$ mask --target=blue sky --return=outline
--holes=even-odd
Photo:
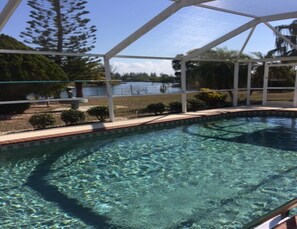
[[[176,54],[185,53],[192,49],[200,47],[249,21],[248,18],[230,15],[196,7],[188,7],[181,10],[124,50],[119,54],[134,55],[163,56],[175,56]],[[91,53],[97,53],[104,54],[121,41],[172,3],[168,0],[89,0],[88,7],[90,12],[91,24],[95,24],[98,30],[96,47]],[[116,70],[122,73],[131,71],[138,72],[152,72],[172,74],[173,72],[171,68],[170,61],[165,61],[137,60],[133,59],[129,60],[116,58],[112,60],[112,64]],[[263,25],[257,27],[255,32],[245,51],[247,53],[258,51],[265,53],[274,48],[274,37],[272,31]],[[23,0],[21,4],[7,24],[2,32],[18,39],[20,32],[24,30],[29,19],[29,12],[30,8],[26,5],[27,0]],[[231,49],[240,50],[248,34],[247,32],[220,46]],[[290,21],[273,22],[272,25],[288,24]],[[4,5],[2,0],[0,7]]]

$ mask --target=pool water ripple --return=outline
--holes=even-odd
[[[295,179],[297,172],[296,160],[297,146],[297,133],[295,120],[288,118],[234,118],[152,131],[139,131],[127,135],[87,140],[80,143],[76,142],[54,146],[40,157],[36,156],[41,149],[37,147],[35,155],[25,159],[15,160],[10,163],[2,163],[0,170],[4,174],[0,180],[0,210],[6,226],[13,228],[13,224],[24,225],[38,225],[62,227],[66,225],[70,227],[91,228],[96,226],[68,212],[60,205],[59,201],[51,202],[38,192],[38,188],[33,191],[27,181],[35,173],[37,168],[43,173],[39,163],[46,163],[47,171],[40,181],[57,190],[62,196],[91,211],[94,216],[101,216],[104,221],[105,228],[171,228],[241,228],[244,224],[294,197],[297,190]],[[26,213],[24,217],[20,218],[17,215]]]

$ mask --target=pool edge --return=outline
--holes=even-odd
[[[0,152],[13,149],[16,149],[49,144],[93,137],[100,137],[108,134],[129,132],[131,131],[148,129],[156,127],[163,127],[180,124],[188,124],[199,121],[208,121],[220,118],[226,118],[250,116],[278,116],[292,118],[297,118],[297,108],[291,108],[270,107],[256,106],[243,106],[245,107],[210,109],[212,110],[203,110],[195,112],[191,112],[184,114],[173,114],[158,116],[153,116],[145,118],[114,122],[115,123],[98,123],[83,125],[68,127],[55,128],[43,130],[30,131],[26,132],[0,136]]]

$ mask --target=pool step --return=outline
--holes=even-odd
[[[292,209],[297,207],[297,198],[294,198],[288,202],[255,220],[247,224],[242,228],[245,229],[297,229],[297,217],[296,215],[292,216],[290,216],[290,212]]]

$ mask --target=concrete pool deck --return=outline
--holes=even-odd
[[[236,113],[254,111],[269,111],[292,112],[297,112],[297,108],[289,108],[270,106],[243,106],[239,107],[221,108],[215,109],[203,110],[195,112],[189,112],[185,114],[168,114],[135,119],[121,121],[101,123],[95,123],[72,126],[52,128],[43,130],[38,130],[15,133],[0,136],[0,149],[5,146],[5,148],[10,148],[9,145],[16,144],[28,143],[28,142],[61,138],[62,137],[72,136],[82,134],[101,132],[125,128],[142,126],[169,122],[185,120],[218,115],[222,114],[231,113]]]

